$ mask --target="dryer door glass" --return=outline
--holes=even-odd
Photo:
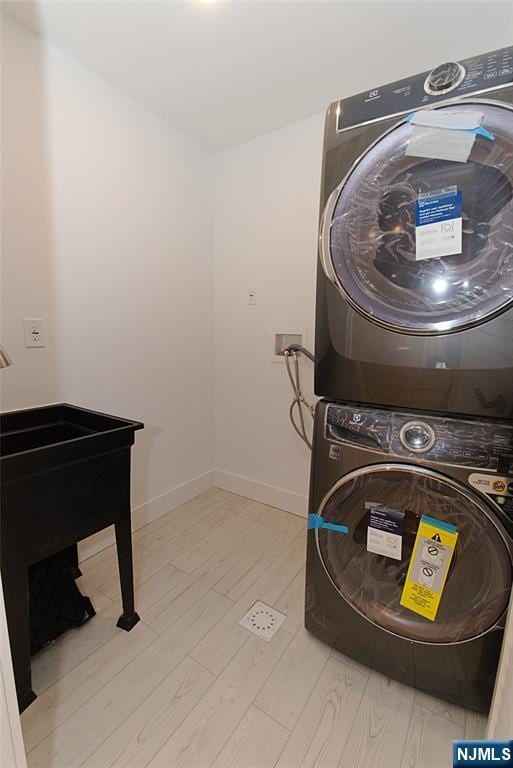
[[[329,255],[331,276],[352,306],[370,319],[392,330],[422,334],[445,333],[472,326],[505,309],[513,301],[513,113],[511,107],[475,102],[442,107],[446,112],[477,112],[483,116],[482,126],[494,135],[493,140],[477,135],[466,163],[417,157],[405,154],[414,128],[405,120],[386,133],[367,150],[328,201],[322,238],[322,250]],[[462,249],[449,255],[426,257],[417,242],[416,217],[417,203],[425,204],[426,196],[435,195],[449,189],[461,199]],[[459,234],[450,232],[443,235],[459,244]],[[444,223],[445,227],[460,226],[455,219]],[[438,245],[428,252],[441,253]],[[450,252],[447,239],[443,247]]]
[[[479,636],[494,626],[507,609],[512,582],[512,562],[503,532],[487,505],[479,496],[458,483],[435,472],[410,465],[395,464],[370,466],[351,473],[341,480],[319,511],[324,521],[349,526],[347,535],[321,528],[316,531],[319,553],[327,573],[341,596],[369,621],[404,638],[431,643],[446,643],[459,642]],[[455,525],[459,535],[436,617],[434,622],[399,605],[421,514]],[[396,508],[405,512],[401,561],[367,551],[368,510],[365,504],[370,502]]]

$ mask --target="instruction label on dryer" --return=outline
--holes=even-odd
[[[407,575],[400,602],[401,605],[430,620],[435,620],[458,536],[457,527],[424,515],[421,518]]]
[[[366,502],[365,507],[368,511],[367,546],[367,551],[395,559],[401,560],[402,556],[402,538],[405,513],[401,510],[369,502]]]
[[[468,479],[469,484],[489,497],[509,518],[513,520],[513,477],[505,476],[501,476],[494,474],[472,473]]]
[[[462,194],[455,186],[425,195],[419,195],[415,204],[416,232],[416,246],[415,257],[417,261],[432,258],[437,258],[462,253]]]

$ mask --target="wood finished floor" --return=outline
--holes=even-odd
[[[485,719],[400,685],[364,668],[313,638],[303,627],[305,520],[219,489],[212,489],[135,533],[134,549],[137,608],[142,620],[130,634],[114,627],[120,611],[115,552],[110,547],[82,564],[81,590],[92,598],[98,615],[82,628],[70,632],[33,658],[33,682],[38,698],[21,717],[29,768],[296,768],[441,768],[451,765],[451,741],[456,738],[478,738],[484,734]],[[286,614],[286,620],[268,644],[237,624],[257,599]]]

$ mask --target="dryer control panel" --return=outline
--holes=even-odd
[[[336,121],[337,132],[363,124],[413,111],[421,107],[457,97],[461,98],[492,89],[503,87],[513,83],[513,47],[509,47],[457,62],[443,62],[432,70],[341,100],[338,104],[336,112]]]
[[[375,450],[387,456],[404,457],[420,457],[430,462],[490,470],[506,475],[513,475],[513,427],[475,419],[458,419],[376,409],[346,404],[328,404],[326,408],[325,436],[328,441],[347,444],[357,447]]]

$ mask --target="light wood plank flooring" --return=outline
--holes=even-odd
[[[364,668],[318,641],[303,629],[305,520],[219,489],[212,489],[135,533],[134,550],[137,609],[143,619],[130,634],[114,627],[120,611],[116,557],[112,547],[82,563],[81,590],[92,597],[98,615],[81,629],[71,631],[33,658],[33,682],[38,698],[21,717],[30,768],[313,768],[441,768],[451,765],[451,741],[457,737],[478,738],[484,733],[485,719],[416,692]],[[286,614],[286,619],[269,644],[239,626],[238,621],[258,599]]]

